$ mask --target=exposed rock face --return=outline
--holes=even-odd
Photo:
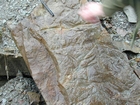
[[[114,14],[111,19],[109,18],[105,18],[103,22],[102,20],[102,22],[108,31],[108,32],[112,34],[111,37],[113,45],[117,47],[120,51],[124,51],[128,50],[136,53],[140,53],[140,47],[139,42],[140,44],[139,31],[138,34],[136,40],[135,38],[135,42],[133,46],[134,47],[131,47],[132,37],[132,33],[134,30],[136,26],[136,24],[134,23],[130,23],[128,20],[127,15],[125,15],[125,13],[121,11],[119,11],[115,13]],[[133,17],[132,15],[131,19]]]
[[[14,77],[19,69],[21,71],[25,74],[24,75],[30,76],[30,74],[26,65],[22,57],[20,57],[16,58],[15,56],[11,55],[0,55],[0,76],[7,76],[5,75]]]
[[[138,79],[134,73],[128,62],[126,55],[125,55],[113,47],[109,41],[104,36],[100,37],[101,33],[100,23],[94,24],[88,24],[82,21],[76,12],[84,1],[75,0],[71,1],[59,0],[49,0],[47,3],[50,8],[54,13],[55,17],[51,17],[51,15],[40,5],[35,9],[29,17],[24,19],[21,23],[16,26],[10,25],[12,31],[12,35],[30,71],[32,76],[41,92],[45,100],[47,105],[107,105],[122,105],[129,104],[127,105],[138,104],[140,101],[140,91]]]
[[[16,24],[27,16],[29,16],[33,9],[35,8],[39,1],[37,0],[1,0],[0,3],[0,13],[1,11],[0,18],[0,54],[15,55],[17,54],[18,56],[18,51],[13,40],[12,41],[11,35],[9,31],[6,26],[8,24],[13,24],[17,25]]]
[[[30,105],[34,103],[36,105],[38,105],[40,101],[40,94],[34,82],[31,78],[25,78],[20,74],[22,73],[18,73],[17,77],[8,81],[4,86],[0,87],[0,104],[3,105]]]
[[[37,5],[37,4],[41,2],[37,0],[0,0],[0,76],[15,76],[18,70],[22,71],[24,74],[29,76],[30,74],[24,62],[22,57],[17,48],[11,36],[11,34],[9,30],[8,29],[7,24],[13,24],[15,25],[31,13],[32,11]],[[0,81],[1,83],[1,78]]]

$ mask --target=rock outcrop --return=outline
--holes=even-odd
[[[53,17],[43,8],[41,4],[35,8],[29,17],[24,19],[17,26],[10,24],[9,27],[11,30],[12,36],[27,66],[30,71],[32,76],[41,92],[45,100],[47,105],[107,105],[122,105],[126,104],[131,105],[140,103],[140,87],[139,80],[135,74],[130,66],[126,55],[112,46],[110,39],[101,33],[101,27],[100,23],[94,24],[90,24],[83,22],[79,16],[78,17],[77,11],[79,8],[85,1],[83,0],[79,2],[79,0],[68,1],[62,0],[50,0],[46,2],[54,14],[55,16]]]
[[[4,86],[0,87],[0,104],[3,105],[30,105],[34,104],[35,105],[39,105],[39,102],[41,102],[41,96],[34,82],[31,78],[27,78],[23,77],[21,73],[19,71],[17,74],[17,77],[8,81]]]
[[[0,82],[5,82],[4,78],[7,76],[7,78],[15,77],[18,70],[22,71],[23,74],[27,76],[30,76],[30,74],[26,65],[14,42],[11,36],[10,30],[8,29],[7,24],[13,24],[15,25],[23,19],[28,16],[29,16],[32,11],[40,2],[37,0],[4,0],[0,0]],[[0,85],[1,87],[1,83]]]

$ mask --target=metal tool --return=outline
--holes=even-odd
[[[43,5],[46,9],[52,16],[53,18],[54,16],[54,14],[47,5],[48,4],[44,4],[46,3],[42,0],[40,0]]]

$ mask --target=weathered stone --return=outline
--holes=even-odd
[[[124,9],[124,11],[128,18],[128,21],[132,23],[136,23],[137,21],[137,16],[133,7],[129,6],[126,6]]]
[[[112,34],[111,36],[113,45],[119,49],[121,51],[131,51],[135,53],[140,53],[140,47],[139,42],[140,44],[140,39],[136,39],[134,42],[134,44],[135,45],[131,46],[132,40],[133,39],[129,37],[132,37],[128,34],[125,34],[125,36],[121,36],[121,34]]]
[[[12,77],[16,76],[16,74],[18,70],[22,71],[23,74],[27,76],[30,76],[30,73],[22,57],[15,57],[15,55],[0,55],[0,76],[12,76]]]
[[[41,92],[45,100],[47,105],[107,105],[123,105],[127,104],[130,105],[139,103],[140,93],[139,84],[137,76],[134,74],[133,70],[130,66],[126,55],[112,46],[110,40],[101,35],[100,23],[94,24],[88,24],[82,21],[78,15],[77,12],[80,6],[79,0],[69,1],[64,1],[48,0],[48,5],[53,12],[56,17],[52,17],[48,12],[43,10],[42,6],[40,5],[33,11],[30,17],[24,19],[21,23],[16,26],[11,25],[12,35],[30,71],[32,76]]]
[[[126,14],[120,11],[119,11],[117,12],[113,15],[111,19],[110,18],[106,18],[102,20],[102,23],[111,35],[113,45],[119,49],[121,51],[126,51],[128,50],[136,53],[140,53],[140,49],[139,42],[140,44],[139,34],[137,37],[134,42],[133,48],[131,45],[132,41],[132,32],[134,31],[136,24],[133,23],[133,24],[129,22],[127,16],[125,15]]]
[[[41,100],[40,99],[41,96],[34,82],[31,78],[26,78],[21,76],[17,76],[17,77],[10,80],[4,85],[1,87],[0,88],[0,104],[3,105],[31,105],[33,103],[37,103],[34,105],[38,105]]]
[[[11,39],[11,35],[9,31],[6,26],[8,25],[6,24],[18,24],[19,21],[23,19],[27,16],[29,15],[39,2],[38,0],[8,0],[4,1],[6,0],[1,0],[0,3],[0,13],[1,11],[0,18],[0,54],[9,55],[16,55],[16,54],[18,55],[19,53],[12,38]]]
[[[11,34],[9,30],[8,29],[7,24],[15,24],[15,25],[27,16],[28,16],[37,5],[37,4],[41,2],[37,0],[0,0],[0,76],[4,76],[3,77],[7,75],[12,77],[15,76],[18,70],[21,70],[24,75],[28,75],[29,76],[30,74],[24,62],[22,57],[17,48],[11,36]]]

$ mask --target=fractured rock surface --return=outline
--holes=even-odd
[[[26,17],[29,16],[32,11],[40,2],[37,0],[0,0],[0,76],[15,76],[18,70],[21,70],[24,74],[29,76],[30,74],[21,55],[14,42],[11,36],[11,33],[7,26],[7,24],[13,24],[15,25]],[[1,79],[0,81],[1,83]]]
[[[54,13],[55,17],[51,17],[51,15],[43,8],[41,4],[37,7],[34,10],[28,18],[26,18],[17,25],[10,25],[11,32],[16,44],[28,67],[30,71],[32,76],[41,92],[45,100],[47,105],[107,105],[122,105],[126,104],[131,105],[140,103],[140,87],[139,80],[135,74],[130,66],[127,58],[125,54],[113,47],[111,41],[104,36],[101,32],[100,23],[94,24],[89,24],[82,21],[77,12],[82,3],[81,1],[77,0],[70,1],[60,0],[49,0],[47,3],[50,8]]]
[[[38,105],[41,100],[40,101],[40,96],[41,96],[34,82],[31,78],[26,78],[21,75],[21,73],[18,73],[17,77],[12,79],[7,82],[4,86],[0,87],[0,104],[3,105],[30,105],[34,103],[36,105]]]

